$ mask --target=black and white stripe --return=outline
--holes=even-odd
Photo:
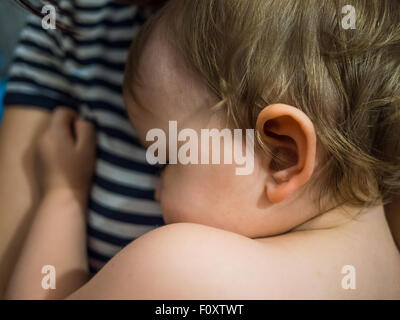
[[[139,11],[137,7],[124,5],[108,0],[60,0],[59,5],[66,13],[61,19],[72,26],[79,32],[79,36],[73,36],[63,33],[59,30],[42,30],[40,18],[30,17],[22,33],[11,69],[5,101],[5,105],[27,105],[51,110],[60,105],[73,108],[96,123],[98,138],[96,170],[91,191],[88,212],[88,251],[91,270],[95,272],[128,243],[163,223],[160,206],[154,201],[154,189],[157,182],[156,168],[148,165],[145,158],[145,151],[140,145],[135,133],[128,120],[123,104],[121,87],[126,56],[131,42],[147,15]]]

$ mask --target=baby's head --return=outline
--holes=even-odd
[[[400,2],[391,0],[351,1],[355,11],[355,29],[351,28],[352,11],[341,13],[348,1],[316,0],[294,1],[268,0],[172,0],[144,26],[132,47],[126,69],[124,85],[124,97],[128,113],[142,141],[147,145],[146,133],[153,128],[163,129],[169,139],[169,121],[177,121],[178,129],[191,128],[201,136],[200,129],[223,128],[255,129],[255,148],[254,169],[250,175],[236,175],[236,164],[171,164],[166,167],[158,194],[166,223],[191,222],[204,224],[232,231],[254,238],[285,232],[329,209],[342,204],[362,207],[383,203],[400,189]],[[205,152],[204,146],[199,146],[199,153]]]

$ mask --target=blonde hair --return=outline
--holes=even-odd
[[[307,114],[314,124],[319,147],[324,153],[317,175],[319,197],[328,196],[337,202],[364,206],[385,202],[400,191],[400,1],[386,0],[350,0],[356,11],[356,29],[344,29],[341,24],[343,16],[341,9],[350,2],[346,0],[306,0],[298,1],[264,0],[174,0],[168,3],[141,31],[131,50],[126,69],[125,87],[134,79],[142,50],[155,24],[162,21],[164,34],[189,68],[198,74],[214,94],[221,99],[220,107],[225,109],[228,121],[236,128],[254,128],[258,113],[266,106],[273,103],[284,103],[295,106]],[[258,145],[268,150],[261,140]]]

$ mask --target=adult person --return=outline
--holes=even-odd
[[[159,206],[154,200],[154,189],[157,179],[156,168],[147,164],[144,150],[139,143],[129,122],[123,104],[121,87],[127,51],[139,28],[155,9],[151,4],[159,4],[163,1],[62,0],[57,2],[57,17],[74,32],[66,32],[61,28],[45,30],[42,26],[41,19],[33,15],[29,17],[18,44],[10,71],[7,91],[4,102],[6,107],[0,133],[0,298],[14,265],[40,196],[38,185],[40,177],[35,160],[37,138],[48,124],[52,110],[61,105],[74,109],[82,116],[91,119],[96,125],[98,139],[96,169],[88,203],[88,222],[87,233],[90,270],[96,272],[123,247],[137,237],[163,223]],[[32,6],[31,1],[23,1]]]

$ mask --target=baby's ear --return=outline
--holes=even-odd
[[[264,142],[272,152],[272,158],[268,156],[269,162],[268,169],[270,178],[266,182],[266,190],[268,198],[272,203],[277,203],[283,200],[307,182],[312,175],[316,159],[316,137],[313,123],[305,113],[295,107],[283,104],[274,104],[266,107],[259,114],[257,120],[256,129]]]

